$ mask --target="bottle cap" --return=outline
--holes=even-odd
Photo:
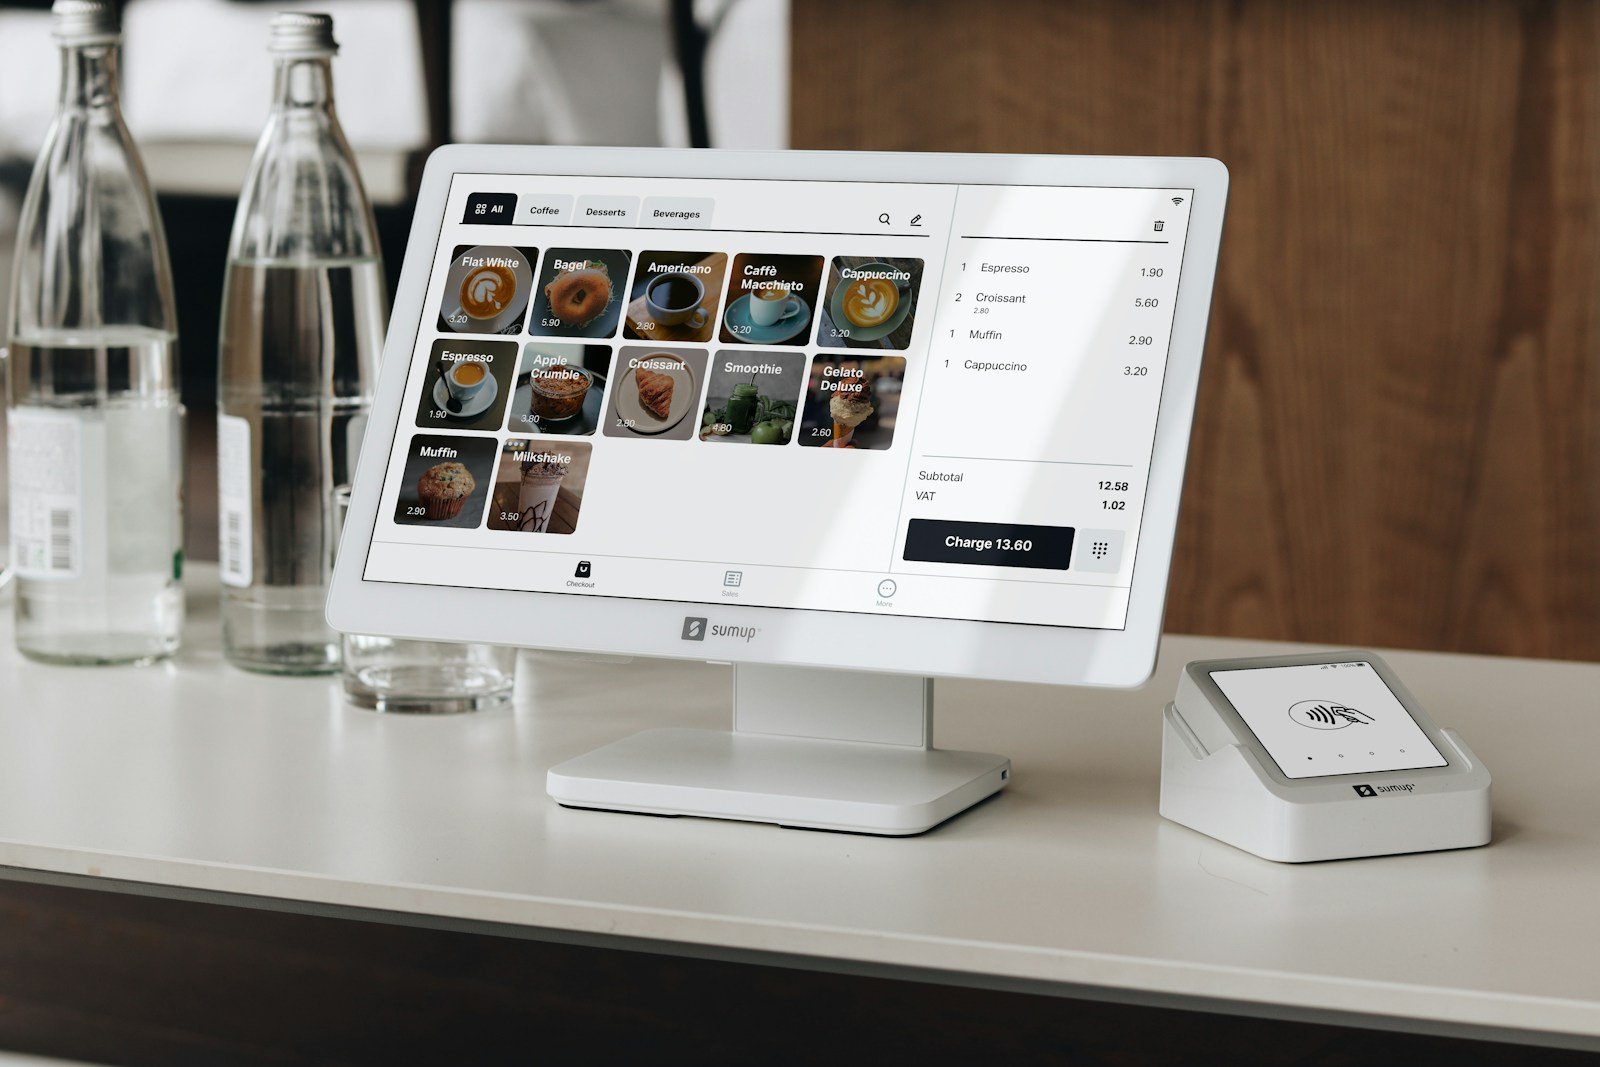
[[[331,15],[318,13],[279,12],[274,15],[270,24],[271,32],[268,49],[275,56],[331,56],[337,53],[338,46],[333,36],[333,21]]]
[[[118,42],[121,37],[119,17],[115,5],[107,0],[55,0],[52,9],[53,23],[52,34],[63,45],[79,45]]]

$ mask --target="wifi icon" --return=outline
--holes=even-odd
[[[1180,205],[1184,202],[1184,198],[1180,197],[1173,197],[1170,202],[1175,206]]]

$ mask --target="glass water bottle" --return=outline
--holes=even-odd
[[[333,494],[353,477],[387,318],[384,277],[371,209],[333,106],[330,62],[337,49],[328,15],[282,13],[272,20],[269,50],[276,63],[272,107],[246,180],[231,238],[220,337],[218,451],[223,640],[226,658],[245,669],[286,674],[330,673],[339,669],[339,638],[324,621],[324,604],[335,544]]]
[[[69,664],[141,663],[164,657],[177,650],[183,618],[181,578],[182,415],[176,355],[176,321],[167,248],[156,204],[119,106],[120,29],[114,4],[97,0],[56,0],[53,32],[62,52],[59,109],[29,183],[18,230],[7,362],[9,480],[17,647],[31,658]]]

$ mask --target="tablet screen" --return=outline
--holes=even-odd
[[[1447,761],[1369,662],[1356,662],[1266,667],[1211,672],[1211,677],[1285,776],[1295,779],[1447,766]]]
[[[1163,189],[459,174],[453,175],[364,576],[365,580],[1106,629],[1124,628],[1193,192]]]

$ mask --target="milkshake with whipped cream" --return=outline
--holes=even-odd
[[[524,532],[547,532],[562,481],[570,468],[570,457],[540,452],[522,461],[520,465],[521,476],[517,505],[519,514],[517,530]]]

